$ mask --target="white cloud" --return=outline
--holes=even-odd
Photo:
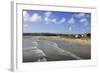
[[[57,18],[53,18],[51,19],[47,17],[44,18],[46,19],[44,19],[47,25],[48,23],[61,24],[63,23],[67,20],[64,18],[60,19],[62,20],[57,20]]]
[[[44,18],[46,24],[51,23],[58,24],[58,22],[56,18],[51,19],[47,17]]]
[[[23,11],[24,22],[25,21],[29,21],[30,19],[30,17],[27,11]]]
[[[83,23],[84,27],[85,26],[89,25],[89,23],[87,19],[86,18],[82,18],[81,20],[80,18],[80,23]]]
[[[59,24],[61,24],[65,22],[66,20],[67,19],[63,18],[59,21]]]
[[[35,13],[31,16],[29,15],[27,11],[23,11],[23,15],[24,21],[34,22],[39,21],[43,18],[39,15],[40,14]]]
[[[79,13],[78,16],[81,17],[85,16],[85,13]]]
[[[45,17],[44,20],[47,25],[51,20],[47,17]]]
[[[87,19],[85,18],[84,18],[80,19],[80,21],[81,23],[86,22],[87,22]]]
[[[51,20],[53,23],[57,24],[57,19],[55,18]]]
[[[41,21],[42,19],[42,18],[39,14],[35,13],[30,17],[30,21],[32,22]]]
[[[49,21],[49,18],[47,17],[44,18],[45,21]]]
[[[84,17],[85,15],[85,13],[81,13],[73,15],[78,18]]]
[[[52,22],[56,24],[61,24],[65,22],[67,20],[64,18],[60,19],[62,20],[58,20],[55,18],[50,20],[52,21],[50,22]]]
[[[45,15],[44,20],[46,24],[51,23],[49,22],[56,24],[61,24],[65,22],[66,20],[67,19],[63,18],[59,20],[56,19],[58,18],[50,18],[50,16],[53,16],[52,12],[46,12]]]
[[[52,12],[46,12],[45,15],[45,17],[47,17],[51,16]]]
[[[74,24],[75,23],[75,19],[73,17],[69,19],[67,23],[70,24]]]
[[[49,17],[50,17],[52,13],[50,12],[46,12],[44,16],[45,16],[44,19],[45,23],[47,24],[52,21]]]
[[[24,21],[35,22],[40,22],[41,20],[47,24],[52,23],[57,24],[61,24],[65,22],[66,20],[64,17],[59,20],[56,19],[58,18],[50,18],[51,14],[53,17],[52,12],[46,12],[43,19],[41,16],[42,15],[40,15],[36,13],[35,13],[30,16],[27,11],[24,11],[23,14]],[[25,24],[25,26],[26,26],[26,25]]]
[[[24,17],[29,16],[27,12],[28,11],[23,11],[23,15]]]

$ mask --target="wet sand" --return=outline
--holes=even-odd
[[[33,47],[32,41],[33,42],[37,40],[39,40],[38,43],[39,44],[38,49],[42,50],[45,54],[47,59],[47,61],[58,61],[77,60],[79,58],[80,61],[80,58],[85,60],[86,59],[90,59],[91,57],[91,45],[90,41],[91,43],[90,39],[85,40],[87,39],[82,40],[84,39],[74,39],[70,38],[72,39],[68,38],[69,39],[58,37],[48,37],[44,36],[46,37],[42,36],[33,36],[29,37],[24,37],[23,40],[23,62],[36,62],[38,58],[38,52],[36,55],[34,51],[33,53],[31,48],[30,52],[26,51],[26,48],[28,51],[30,47]],[[57,47],[53,46],[52,44],[48,46],[48,42],[47,44],[48,41],[55,43],[59,46]],[[43,54],[39,54],[42,55],[43,57]]]

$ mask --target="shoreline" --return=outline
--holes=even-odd
[[[61,49],[67,52],[70,52],[75,55],[85,60],[87,59],[91,59],[91,39],[84,39],[76,38],[78,39],[74,38],[65,38],[57,36],[56,37],[54,36],[48,36],[50,37],[44,36],[25,36],[24,39],[23,44],[24,42],[24,48],[25,46],[28,47],[32,47],[33,45],[32,43],[35,39],[35,41],[37,40],[40,40],[40,42],[38,41],[38,43],[39,49],[40,49],[45,53],[47,57],[47,61],[58,61],[63,60],[63,61],[67,60],[65,61],[70,60],[76,60],[75,58],[68,56],[62,54],[64,53],[60,53],[63,51],[58,51],[59,49],[54,48],[51,44],[51,46],[49,45],[48,47],[48,43],[47,41],[50,41],[56,43],[59,47]],[[36,61],[37,54],[33,53],[32,50],[29,49],[31,48],[27,48],[27,49],[31,51],[26,51],[25,51],[23,47],[23,54],[24,52],[23,57],[23,61],[26,62],[34,62]],[[46,41],[42,41],[45,40],[46,40]],[[34,57],[35,55],[36,57]]]
[[[84,39],[78,38],[67,38],[56,36],[57,37],[53,36],[31,36],[34,38],[38,39],[42,40],[40,39],[46,40],[50,39],[55,40],[61,40],[67,42],[71,41],[71,42],[75,43],[76,42],[83,45],[90,44],[91,44],[91,39],[89,38]]]

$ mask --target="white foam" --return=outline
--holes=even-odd
[[[72,56],[74,58],[80,60],[81,59],[83,59],[78,56],[68,51],[64,50],[61,48],[60,49],[57,43],[51,41],[47,41],[48,43],[48,45],[55,46],[53,47],[57,48],[58,51],[61,52],[66,55]]]

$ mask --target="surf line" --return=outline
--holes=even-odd
[[[52,45],[51,44],[51,43],[55,45],[55,46],[58,50],[60,53],[67,55],[69,55],[78,60],[82,60],[82,58],[68,51],[64,50],[58,46],[58,44],[54,42],[48,41],[50,43],[48,45],[54,46]]]

